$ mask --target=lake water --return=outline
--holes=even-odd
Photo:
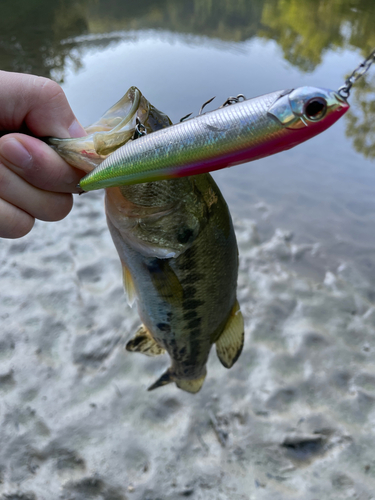
[[[202,103],[213,96],[217,96],[209,109],[214,109],[230,95],[241,93],[251,97],[279,89],[310,85],[338,89],[346,77],[375,45],[375,37],[372,23],[375,13],[375,2],[340,0],[332,3],[308,0],[283,2],[279,0],[253,1],[166,0],[161,2],[145,1],[139,4],[122,0],[88,0],[53,2],[42,0],[4,0],[0,23],[0,65],[1,69],[30,72],[52,77],[61,83],[76,114],[85,126],[95,120],[133,85],[137,85],[150,101],[176,121],[190,112],[197,113]],[[350,96],[351,114],[322,135],[290,151],[252,163],[214,173],[234,216],[250,218],[258,222],[261,234],[268,237],[277,226],[292,232],[296,242],[317,243],[318,254],[308,270],[305,264],[303,271],[320,278],[327,269],[334,269],[343,261],[353,261],[364,274],[375,274],[375,133],[374,116],[375,68]],[[359,119],[353,124],[353,116]]]

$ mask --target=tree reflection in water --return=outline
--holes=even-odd
[[[346,116],[347,125],[346,130],[347,136],[353,138],[353,144],[356,150],[368,158],[375,158],[375,77],[367,75],[357,82],[351,97],[356,106],[351,108],[350,112]]]
[[[68,65],[78,69],[81,65],[81,51],[85,44],[75,39],[78,35],[108,33],[118,30],[125,31],[131,30],[160,29],[173,32],[195,34],[237,42],[259,37],[269,40],[275,40],[283,51],[284,58],[302,71],[311,71],[320,64],[326,51],[345,49],[359,49],[364,58],[375,46],[375,4],[374,0],[258,0],[169,0],[135,2],[131,0],[61,0],[54,2],[47,0],[3,0],[1,6],[0,29],[0,67],[5,70],[34,73],[45,76],[52,76],[61,83],[64,79],[64,71]],[[375,142],[373,126],[374,106],[372,99],[374,91],[374,79],[369,78],[357,84],[353,96],[358,108],[347,117],[347,135],[353,139],[356,149],[369,157],[374,157]],[[94,41],[96,45],[103,47],[111,42],[108,38]]]

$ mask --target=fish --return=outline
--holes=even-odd
[[[350,108],[346,99],[333,90],[306,86],[295,89],[281,90],[250,99],[246,99],[241,95],[227,100],[220,108],[156,131],[151,134],[144,134],[135,141],[129,141],[115,150],[91,172],[82,179],[79,184],[82,190],[87,191],[116,186],[178,178],[204,173],[258,159],[289,149],[319,134],[335,123]]]
[[[227,204],[210,174],[205,174],[125,186],[106,187],[105,206],[108,226],[122,265],[124,284],[129,304],[137,304],[141,324],[126,345],[127,351],[152,356],[168,353],[171,361],[169,368],[148,388],[152,390],[170,383],[189,393],[196,393],[201,389],[207,373],[206,364],[211,348],[215,345],[218,358],[224,367],[231,368],[240,356],[244,342],[244,321],[236,295],[238,268],[238,249],[232,221]],[[125,95],[120,106],[118,103],[95,124],[87,129],[88,136],[80,139],[51,139],[50,143],[57,152],[74,166],[89,171],[106,155],[110,155],[114,144],[129,140],[137,143],[137,118],[141,117],[149,137],[161,130],[167,130],[171,123],[168,117],[149,104],[137,88],[132,87]],[[111,133],[110,124],[114,125],[115,131]],[[128,138],[132,129],[133,139]],[[98,133],[101,141],[95,140]],[[136,100],[139,106],[132,106]]]

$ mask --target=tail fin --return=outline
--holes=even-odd
[[[157,381],[148,388],[148,391],[151,391],[155,389],[173,382],[173,379],[170,373],[170,372],[169,368]]]
[[[202,386],[206,376],[206,371],[201,378],[191,380],[185,379],[176,379],[171,373],[169,368],[157,381],[148,388],[148,392],[168,384],[172,382],[175,382],[178,388],[190,393],[196,393],[200,390]]]
[[[203,376],[197,379],[191,380],[183,379],[175,380],[176,386],[185,391],[193,394],[198,392],[201,388],[204,382],[206,375],[206,371]]]

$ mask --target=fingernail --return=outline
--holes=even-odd
[[[24,169],[28,168],[32,163],[32,157],[25,147],[16,138],[10,138],[3,141],[0,147],[0,154],[3,158],[5,160],[14,165]]]
[[[83,127],[82,126],[78,121],[79,120],[74,120],[73,122],[68,129],[68,131],[70,135],[71,138],[77,138],[86,136],[87,134]]]

